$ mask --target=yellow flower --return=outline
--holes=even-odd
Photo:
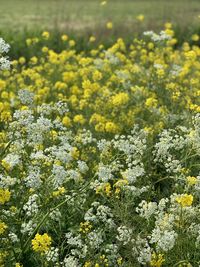
[[[4,189],[0,188],[0,204],[4,204],[10,200],[11,193],[10,192],[8,189]]]
[[[42,37],[47,40],[48,38],[49,40],[50,35],[51,34],[47,31],[45,31],[42,33]]]
[[[89,42],[92,42],[90,43],[95,42],[96,38],[93,36],[92,35],[89,39]]]
[[[150,97],[146,99],[145,106],[149,108],[156,108],[158,104],[157,98],[156,100],[154,97]]]
[[[59,187],[58,190],[53,192],[52,195],[55,197],[57,197],[64,194],[66,191],[64,187]]]
[[[0,267],[5,267],[4,262],[4,261],[8,254],[8,252],[3,251],[1,252],[0,253]]]
[[[76,44],[74,40],[70,40],[69,43],[70,48],[71,47],[75,46],[75,44]]]
[[[42,49],[43,54],[44,53],[47,53],[49,49],[47,48],[49,47],[44,46]]]
[[[11,169],[11,167],[9,163],[5,161],[7,160],[3,159],[1,162],[2,166],[4,167],[6,171],[10,171]]]
[[[109,197],[111,195],[112,191],[110,190],[112,190],[111,186],[109,182],[105,183],[104,184],[97,187],[96,190],[96,194],[103,193],[104,193]]]
[[[19,60],[18,60],[21,65],[23,65],[26,61],[27,60],[23,57],[20,57]]]
[[[124,179],[119,179],[114,185],[114,187],[123,187],[127,185],[128,184],[128,180]],[[125,173],[121,174],[125,176],[126,174],[126,172],[123,172]]]
[[[37,64],[38,60],[39,59],[35,56],[30,59],[30,63],[34,65]]]
[[[19,263],[16,263],[15,267],[23,267],[23,265]]]
[[[172,23],[168,22],[166,22],[164,26],[165,26],[165,29],[171,29],[172,27]]]
[[[169,29],[165,29],[165,33],[170,36],[173,37],[174,35],[174,31],[173,30],[168,28]]]
[[[27,40],[26,38],[26,42],[27,46],[30,46],[32,43],[32,41],[29,37]]]
[[[92,226],[90,222],[88,221],[84,222],[82,222],[80,223],[80,227],[79,231],[86,234],[87,233],[91,230]]]
[[[65,34],[61,36],[61,40],[65,42],[66,41],[68,40],[68,36]]]
[[[190,193],[190,195],[186,194],[181,194],[183,195],[178,196],[176,199],[177,202],[183,207],[191,206],[193,202],[193,197]]]
[[[109,29],[112,29],[113,27],[113,23],[111,22],[107,22],[106,26],[108,30]]]
[[[0,90],[2,90],[6,88],[6,81],[2,80],[0,80]]]
[[[193,42],[194,41],[198,41],[199,39],[199,35],[195,34],[193,34],[191,38]]]
[[[102,73],[100,71],[96,70],[93,72],[93,79],[95,82],[101,80],[102,78]]]
[[[101,123],[97,123],[95,126],[95,131],[100,132],[104,132],[105,130],[105,125],[104,124],[100,122]]]
[[[195,185],[197,182],[197,178],[193,176],[188,176],[187,179],[188,184],[191,185]]]
[[[0,235],[4,233],[7,228],[7,226],[4,222],[0,221]]]
[[[39,252],[43,254],[44,252],[48,251],[52,242],[52,240],[50,236],[46,233],[42,235],[41,235],[37,233],[35,236],[35,237],[32,241],[32,247],[34,251]]]
[[[122,257],[119,257],[117,260],[118,265],[122,265],[122,259],[123,261]]]
[[[71,151],[71,155],[74,159],[78,159],[80,154],[80,153],[77,147],[73,147]]]
[[[1,121],[6,122],[10,122],[12,119],[11,113],[8,111],[4,111],[2,112],[0,117]]]
[[[84,124],[86,120],[84,118],[82,114],[78,114],[80,115],[75,115],[73,119],[74,122],[77,123]]]
[[[119,93],[112,97],[112,104],[115,106],[119,106],[127,104],[128,100],[129,102],[129,97],[127,93],[122,93],[124,92],[120,93]]]
[[[155,267],[161,267],[163,262],[165,261],[164,256],[163,254],[156,254],[155,251],[152,255],[150,263],[150,266]]]
[[[105,126],[105,131],[111,133],[118,133],[119,129],[117,125],[115,123],[111,122],[107,122]]]
[[[102,1],[101,4],[101,6],[105,6],[107,3],[107,1]]]
[[[64,116],[66,117],[63,117],[62,121],[63,125],[67,127],[71,126],[71,120],[68,116]]]
[[[144,16],[145,15],[141,14],[137,16],[136,19],[141,22],[144,21]]]

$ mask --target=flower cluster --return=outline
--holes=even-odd
[[[1,37],[0,40],[0,70],[5,70],[10,68],[10,62],[7,57],[3,56],[4,53],[8,53],[10,46],[10,45],[5,42]]]
[[[66,43],[66,50],[57,53],[46,46],[41,50],[41,57],[34,56],[28,61],[22,57],[12,62],[12,68],[0,72],[0,171],[0,266],[92,267],[187,266],[198,266],[200,251],[200,205],[199,201],[200,179],[199,157],[200,153],[200,92],[199,88],[200,68],[199,60],[200,48],[186,43],[179,49],[175,48],[176,39],[171,25],[167,24],[161,33],[146,32],[144,38],[135,40],[128,46],[121,38],[107,50],[103,45],[93,47],[90,51],[78,53],[75,48],[76,44],[65,35],[60,38]],[[6,53],[10,47],[0,38],[0,54]],[[48,43],[51,34],[45,31],[41,37]],[[26,43],[31,47],[35,43],[29,38]],[[112,24],[108,22],[107,27],[111,30]],[[94,43],[95,39],[90,37],[90,42]],[[142,15],[137,19],[143,21]]]

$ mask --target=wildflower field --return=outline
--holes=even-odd
[[[166,21],[161,31],[144,30],[138,37],[126,38],[114,38],[107,42],[97,42],[98,36],[92,34],[88,37],[86,48],[66,32],[58,33],[53,39],[51,31],[44,30],[36,36],[28,34],[19,47],[26,47],[20,53],[19,57],[13,54],[15,43],[9,44],[0,37],[0,242],[0,267],[175,267],[200,267],[200,39],[199,30],[190,30],[188,40],[179,39],[172,23]],[[116,24],[110,19],[105,22],[105,31],[108,39]],[[98,1],[99,8],[107,8],[108,1]],[[136,19],[139,23],[143,23],[145,15],[138,13]]]

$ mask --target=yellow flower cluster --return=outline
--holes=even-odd
[[[33,250],[40,253],[44,253],[48,251],[50,247],[52,240],[50,236],[46,233],[45,233],[42,235],[41,235],[37,233],[35,236],[35,237],[32,241],[32,246]]]
[[[100,266],[105,267],[109,267],[110,265],[108,264],[108,260],[104,254],[99,257],[99,262],[95,262],[97,263],[90,261],[88,261],[84,263],[83,267],[102,267]],[[118,261],[118,265],[120,266],[122,262],[122,258],[119,258]]]
[[[196,177],[192,176],[188,176],[187,179],[187,181],[189,185],[193,185],[197,184],[197,180],[198,181]]]
[[[0,235],[4,233],[7,228],[7,226],[4,222],[0,221]]]
[[[11,194],[9,190],[8,189],[4,189],[0,188],[0,204],[4,204],[10,200]]]
[[[161,267],[164,261],[165,261],[164,256],[163,254],[156,254],[155,251],[152,255],[152,260],[151,258],[150,266],[155,267]]]
[[[11,71],[4,71],[0,77],[0,99],[1,121],[6,125],[12,120],[13,108],[27,108],[26,104],[22,107],[17,98],[17,88],[25,88],[35,94],[34,100],[37,104],[63,101],[68,104],[70,113],[66,114],[60,114],[57,118],[64,125],[73,129],[82,126],[104,134],[114,134],[124,132],[132,127],[137,122],[148,129],[151,127],[152,132],[158,132],[167,125],[170,113],[182,113],[182,111],[195,114],[200,111],[200,92],[198,84],[199,78],[199,65],[200,47],[192,46],[185,42],[180,50],[174,50],[172,40],[167,40],[164,46],[160,46],[152,41],[135,39],[128,48],[121,38],[105,52],[103,44],[95,47],[88,53],[76,53],[74,40],[68,40],[68,36],[64,35],[60,38],[66,42],[66,50],[57,53],[46,46],[42,48],[42,57],[35,55],[28,61],[23,57],[13,61]],[[165,32],[170,36],[175,35],[170,25],[166,24]],[[41,38],[49,38],[50,34],[44,31]],[[94,38],[89,39],[93,42]]]
[[[176,201],[183,207],[187,207],[192,205],[193,201],[193,197],[192,195],[184,194],[179,196],[176,198]]]
[[[91,230],[92,226],[90,222],[86,221],[87,222],[81,222],[80,225],[80,232],[84,233],[85,234],[89,232]]]
[[[129,101],[129,97],[127,93],[120,92],[122,93],[119,93],[112,97],[112,102],[113,106],[118,106],[116,107],[123,105],[124,105]]]
[[[66,190],[65,189],[64,187],[59,187],[58,190],[54,191],[53,194],[54,197],[57,197],[64,194]]]

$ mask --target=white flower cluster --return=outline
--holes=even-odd
[[[160,231],[162,230],[159,228],[155,228],[152,233],[150,241],[150,243],[156,243],[157,247],[158,250],[162,250],[166,252],[170,250],[174,247],[176,239],[178,235],[174,230],[169,231],[169,230]]]
[[[155,144],[155,149],[154,153],[155,157],[155,162],[159,162],[163,164],[164,164],[165,167],[167,172],[172,173],[179,173],[182,168],[182,166],[181,161],[177,158],[176,157],[177,152],[179,151],[183,151],[185,147],[187,147],[188,143],[188,139],[187,136],[188,132],[185,128],[182,128],[179,130],[183,133],[179,134],[178,135],[176,130],[164,130],[160,135],[159,141]]]
[[[6,157],[2,160],[8,164],[10,169],[13,169],[16,165],[20,164],[21,160],[20,161],[20,156],[16,154],[10,153],[11,154],[7,154]]]
[[[36,227],[37,225],[37,223],[35,222],[32,221],[34,220],[30,220],[27,222],[23,222],[21,225],[21,233],[24,234],[28,234],[28,236],[32,236],[31,235]]]
[[[80,267],[80,266],[77,259],[72,256],[69,256],[65,258],[62,265],[64,267],[70,267],[68,266],[73,267]]]
[[[37,194],[34,194],[30,196],[27,202],[23,207],[23,210],[26,212],[26,216],[35,216],[33,215],[37,214],[38,210],[38,206],[37,202],[38,196]]]
[[[18,96],[22,104],[27,105],[32,105],[34,100],[34,96],[35,94],[29,90],[25,89],[21,89],[20,91],[19,89]]]
[[[102,205],[98,202],[93,202],[90,209],[86,212],[84,217],[85,221],[90,221],[90,222],[98,224],[100,222],[104,224],[104,225],[112,228],[114,225],[114,223],[112,219],[113,216],[110,208],[107,206]]]
[[[131,240],[132,233],[132,229],[130,229],[125,226],[119,226],[117,229],[118,233],[117,237],[116,237],[118,241],[119,239],[120,243],[121,241],[123,245],[127,245]]]
[[[59,257],[59,249],[54,247],[51,247],[50,250],[45,253],[46,258],[48,262],[51,262],[56,263],[58,261]]]
[[[157,42],[161,41],[170,40],[172,37],[169,35],[164,31],[162,31],[158,34],[154,33],[156,32],[151,31],[147,31],[143,33],[145,36],[149,36],[150,37],[152,41]]]
[[[157,203],[155,202],[149,202],[149,203],[144,200],[142,200],[142,202],[138,205],[140,206],[136,208],[136,211],[141,215],[139,216],[143,217],[148,220],[157,210]]]
[[[5,70],[10,68],[10,62],[7,57],[3,56],[1,55],[8,52],[10,48],[10,45],[5,42],[1,37],[0,39],[0,70]]]

